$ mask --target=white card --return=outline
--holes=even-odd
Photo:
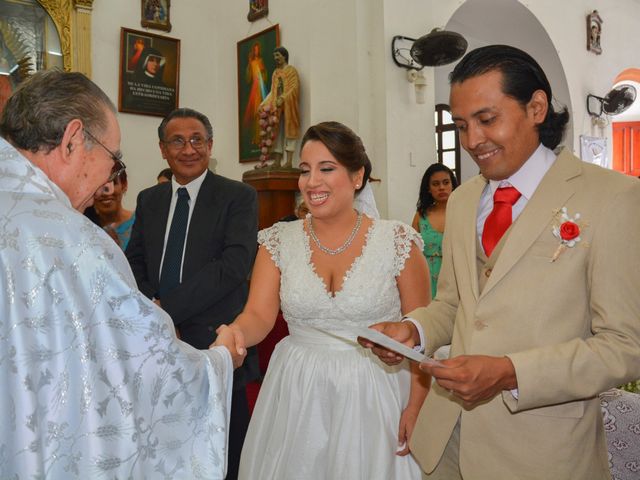
[[[362,326],[340,325],[340,332],[325,332],[334,335],[354,341],[354,337],[361,337],[366,339],[383,347],[393,351],[407,358],[415,361],[421,363],[429,364],[437,366],[443,366],[441,363],[416,351],[378,331]],[[349,334],[349,337],[343,336],[343,332]]]
[[[356,327],[358,330],[357,336],[367,339],[383,347],[400,354],[405,357],[420,363],[434,364],[440,366],[440,363],[399,342],[376,330],[365,327]]]

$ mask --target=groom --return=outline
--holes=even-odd
[[[640,181],[582,162],[565,149],[555,155],[569,117],[567,111],[554,112],[550,84],[540,66],[526,53],[510,46],[492,45],[469,52],[451,73],[450,106],[462,143],[482,172],[457,189],[449,200],[437,297],[429,306],[410,312],[411,321],[378,324],[375,328],[411,346],[421,344],[430,355],[440,346],[451,343],[451,356],[442,367],[421,366],[437,380],[420,413],[410,445],[428,479],[610,479],[598,393],[640,377],[640,268],[640,214]],[[400,360],[394,353],[373,345],[373,351],[389,364]]]

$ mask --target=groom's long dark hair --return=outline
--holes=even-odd
[[[472,50],[459,62],[449,76],[450,84],[461,83],[469,78],[474,77],[496,70],[501,71],[503,78],[502,93],[515,99],[524,107],[531,99],[534,92],[541,89],[547,95],[548,109],[544,122],[537,126],[541,143],[548,148],[555,149],[562,140],[569,118],[569,114],[566,107],[557,112],[553,108],[551,86],[544,72],[538,63],[527,53],[517,48],[506,45],[490,45]]]

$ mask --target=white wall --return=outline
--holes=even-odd
[[[270,16],[251,23],[247,21],[248,1],[212,2],[204,0],[191,0],[186,4],[174,2],[171,11],[172,31],[165,35],[181,39],[180,106],[192,107],[208,115],[214,127],[214,154],[217,173],[239,180],[244,172],[256,164],[240,164],[238,160],[237,65],[236,42],[276,24],[280,25],[281,44],[289,50],[289,63],[298,69],[301,83],[301,126],[303,131],[312,123],[331,119],[343,122],[361,134],[374,162],[380,149],[372,139],[377,138],[384,144],[384,122],[376,120],[384,104],[384,83],[380,80],[384,67],[384,46],[379,32],[382,28],[381,0],[330,0],[270,1]],[[120,26],[143,30],[139,25],[139,4],[126,0],[95,0],[93,16],[93,78],[116,102],[118,94],[118,59]],[[159,153],[156,130],[162,118],[120,113],[118,116],[123,134],[122,146],[129,173],[129,193],[124,203],[132,209],[138,191],[154,183],[157,172],[166,165]],[[382,168],[374,173],[384,177]]]
[[[217,23],[224,23],[223,17],[215,16],[209,0],[189,0],[187,8],[180,8],[181,3],[175,1],[171,11],[172,32],[168,33],[152,30],[148,31],[181,39],[181,66],[179,100],[181,106],[191,106],[209,115],[213,122],[215,134],[219,123],[214,114],[217,110],[216,100],[219,82],[217,78],[219,58],[222,54],[220,49],[212,48],[216,41]],[[118,91],[120,27],[144,30],[140,25],[140,3],[128,0],[95,0],[92,19],[93,79],[117,104]],[[134,208],[137,194],[142,189],[155,184],[157,172],[168,166],[161,156],[158,145],[157,128],[161,121],[161,117],[119,113],[118,118],[122,132],[121,148],[124,154],[124,160],[128,167],[129,192],[125,197],[125,205],[129,208]],[[216,147],[219,138],[216,133]]]
[[[631,39],[640,31],[640,2],[636,0],[617,0],[613,2],[606,0],[574,0],[562,3],[552,0],[538,0],[534,2],[523,2],[541,21],[558,50],[558,54],[565,70],[572,98],[571,104],[574,121],[574,152],[579,153],[579,136],[583,134],[603,137],[607,138],[609,163],[612,155],[612,136],[610,124],[603,129],[593,126],[590,117],[586,111],[586,97],[588,93],[603,96],[610,90],[617,75],[626,68],[640,66],[640,51]],[[603,20],[601,40],[602,54],[596,55],[586,50],[586,16],[594,9],[598,11]]]
[[[555,47],[541,23],[529,10],[516,0],[467,0],[452,16],[447,23],[447,29],[462,34],[469,43],[467,51],[490,44],[507,44],[523,49],[535,58],[545,72],[551,85],[556,106],[565,105],[571,108],[571,100],[566,77]],[[448,103],[449,93],[448,76],[458,62],[437,68],[435,76],[435,96],[438,103]],[[461,180],[464,181],[476,174],[478,170],[470,156],[462,149],[461,156]],[[563,144],[573,146],[572,116],[571,116]]]
[[[382,214],[410,223],[414,214],[421,178],[427,166],[436,161],[434,127],[433,71],[426,67],[423,72],[427,79],[426,104],[416,104],[414,85],[407,80],[407,70],[396,66],[391,57],[391,46],[393,37],[399,35],[417,39],[439,25],[431,20],[432,10],[430,3],[422,0],[385,0],[384,5],[384,35],[386,95],[386,111],[385,116],[387,136],[386,141],[386,172],[381,187],[387,195],[387,209]]]
[[[467,0],[448,20],[447,27],[464,35],[469,41],[471,48],[493,43],[506,43],[526,50],[537,60],[545,71],[551,83],[555,98],[560,104],[568,107],[571,117],[563,144],[579,154],[581,134],[608,138],[608,157],[611,162],[611,128],[607,124],[604,129],[594,125],[586,110],[586,97],[589,92],[601,97],[612,87],[615,76],[623,69],[640,64],[640,53],[629,46],[628,36],[621,33],[635,31],[640,27],[640,3],[636,0],[621,0],[615,3],[604,1],[573,0],[561,3],[549,0],[539,0],[532,2],[513,0]],[[604,20],[602,38],[603,54],[596,55],[586,50],[586,17],[593,9],[597,9]],[[446,102],[448,95],[447,75],[454,65],[438,68],[436,82],[436,100]],[[462,179],[467,179],[477,171],[469,155],[463,154]]]
[[[384,181],[374,189],[383,216],[409,221],[412,216],[423,170],[435,160],[435,144],[433,132],[433,110],[435,102],[434,68],[425,68],[428,83],[426,104],[416,104],[412,85],[406,80],[406,71],[396,66],[391,59],[391,39],[395,34],[416,38],[436,27],[444,28],[464,0],[269,0],[270,17],[251,23],[247,21],[248,1],[190,0],[186,2],[173,2],[171,13],[172,31],[166,35],[181,39],[180,106],[192,107],[209,115],[214,127],[214,151],[218,173],[236,179],[254,165],[238,163],[237,65],[236,52],[237,42],[276,23],[280,24],[281,42],[290,52],[290,63],[298,69],[301,81],[301,120],[303,132],[311,123],[331,119],[344,122],[361,135],[374,166],[374,174]],[[573,145],[577,150],[580,133],[594,133],[584,105],[587,92],[602,96],[608,90],[616,74],[625,68],[640,65],[640,52],[628,38],[640,29],[640,2],[636,0],[566,0],[536,0],[519,2],[537,18],[557,51],[567,82],[574,123]],[[143,30],[139,25],[140,3],[128,0],[95,0],[93,16],[93,78],[113,99],[117,101],[120,26]],[[130,191],[124,203],[133,208],[138,190],[155,183],[156,173],[165,166],[158,149],[156,130],[161,118],[129,114],[118,114],[123,133],[122,147],[129,172]],[[604,21],[601,42],[604,54],[597,56],[586,51],[586,14],[597,8]],[[523,26],[516,24],[510,26],[515,35]],[[517,0],[482,0],[489,4]],[[500,16],[500,8],[490,14]],[[483,25],[480,16],[475,24]]]

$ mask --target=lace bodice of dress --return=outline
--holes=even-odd
[[[330,330],[344,324],[367,325],[382,321],[398,321],[401,316],[401,307],[396,278],[403,269],[413,242],[422,250],[422,240],[412,227],[397,221],[375,220],[368,231],[364,248],[345,275],[342,289],[333,296],[328,292],[322,278],[317,275],[311,262],[311,251],[308,237],[303,228],[303,220],[285,223],[278,223],[258,234],[259,243],[265,246],[281,273],[280,296],[283,315],[287,322],[292,325],[313,326]]]

